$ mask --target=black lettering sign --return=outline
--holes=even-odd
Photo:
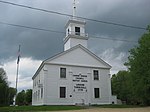
[[[73,77],[73,81],[72,79],[74,86],[74,91],[79,92],[86,92],[87,90],[86,83],[88,82],[87,77],[87,75],[82,75],[84,74],[75,75],[74,73]]]

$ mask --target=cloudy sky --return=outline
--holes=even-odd
[[[7,73],[8,79],[10,86],[15,87],[16,67],[17,52],[19,44],[21,45],[21,57],[19,73],[19,82],[18,86],[20,90],[23,89],[32,88],[32,82],[31,78],[43,60],[63,51],[63,39],[65,36],[64,34],[44,31],[40,31],[36,30],[11,26],[2,23],[2,22],[22,25],[41,28],[63,32],[65,31],[64,27],[69,18],[70,17],[60,15],[43,12],[39,11],[6,4],[0,2],[0,67],[3,67]],[[112,66],[111,74],[116,73],[120,70],[127,69],[123,65],[127,60],[128,55],[129,55],[128,51],[133,47],[137,45],[137,43],[133,41],[137,41],[146,30],[143,30],[128,28],[89,21],[86,21],[86,32],[91,35],[88,41],[88,48],[94,53],[107,62]],[[135,26],[144,27],[146,28],[149,23],[150,25],[150,0],[133,0],[135,1],[127,0],[78,0],[80,4],[77,4],[77,16],[79,16],[93,19],[118,23]],[[72,14],[72,4],[73,0],[24,0],[3,0],[15,3],[29,6],[63,13]],[[108,40],[111,39],[116,39],[132,41],[132,42],[128,42],[113,40]],[[103,39],[100,37],[107,38],[107,39]],[[91,38],[93,37],[99,37],[97,38]]]

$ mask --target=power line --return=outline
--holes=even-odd
[[[105,24],[119,26],[123,27],[136,29],[143,30],[148,30],[146,28],[142,27],[129,25],[118,23],[107,21],[98,20],[82,17],[78,16],[74,16],[77,18],[91,21]],[[1,3],[3,3],[16,6],[27,8],[40,11],[44,12],[51,13],[55,14],[60,15],[71,17],[72,17],[72,15],[64,13],[53,11],[39,8],[28,6],[20,4],[12,3],[13,2],[4,1],[0,0]]]
[[[57,33],[61,34],[65,34],[65,32],[60,31],[52,30],[41,28],[34,27],[22,25],[16,24],[11,23],[3,22],[0,21],[0,24],[8,25],[11,26],[25,28],[35,30],[37,30],[49,32]],[[108,38],[99,36],[89,35],[89,38],[93,38],[102,39],[108,40],[119,41],[128,42],[132,42],[137,43],[137,41],[128,40],[122,39],[112,38]]]
[[[11,26],[19,27],[31,29],[36,30],[44,31],[58,33],[60,33],[63,34],[61,33],[65,34],[65,32],[63,32],[52,30],[41,28],[33,27],[27,26],[16,24],[3,22],[0,21],[0,24],[3,24]]]
[[[89,35],[90,38],[102,39],[106,40],[119,41],[127,42],[138,43],[138,41],[130,40],[120,39],[114,38],[110,38],[99,36]]]

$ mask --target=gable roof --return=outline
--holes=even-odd
[[[60,57],[66,54],[79,48],[81,49],[88,54],[98,61],[104,65],[106,66],[102,68],[106,68],[109,69],[112,67],[110,65],[97,56],[89,50],[83,46],[79,44],[80,45],[77,45],[67,50],[62,52],[47,59],[43,61],[38,69],[32,78],[33,79],[41,69],[46,63],[50,63],[54,60],[56,59],[56,60]]]

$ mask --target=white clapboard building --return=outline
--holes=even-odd
[[[88,51],[87,44],[88,36],[85,32],[85,21],[78,20],[73,18],[67,22],[66,27],[65,25],[66,31],[66,35],[64,39],[64,50],[63,52],[56,55],[43,61],[38,69],[32,78],[33,80],[33,90],[32,105],[75,105],[80,104],[84,105],[101,104],[109,104],[116,103],[116,97],[111,95],[111,81],[110,72],[111,66],[93,53],[89,50]]]

